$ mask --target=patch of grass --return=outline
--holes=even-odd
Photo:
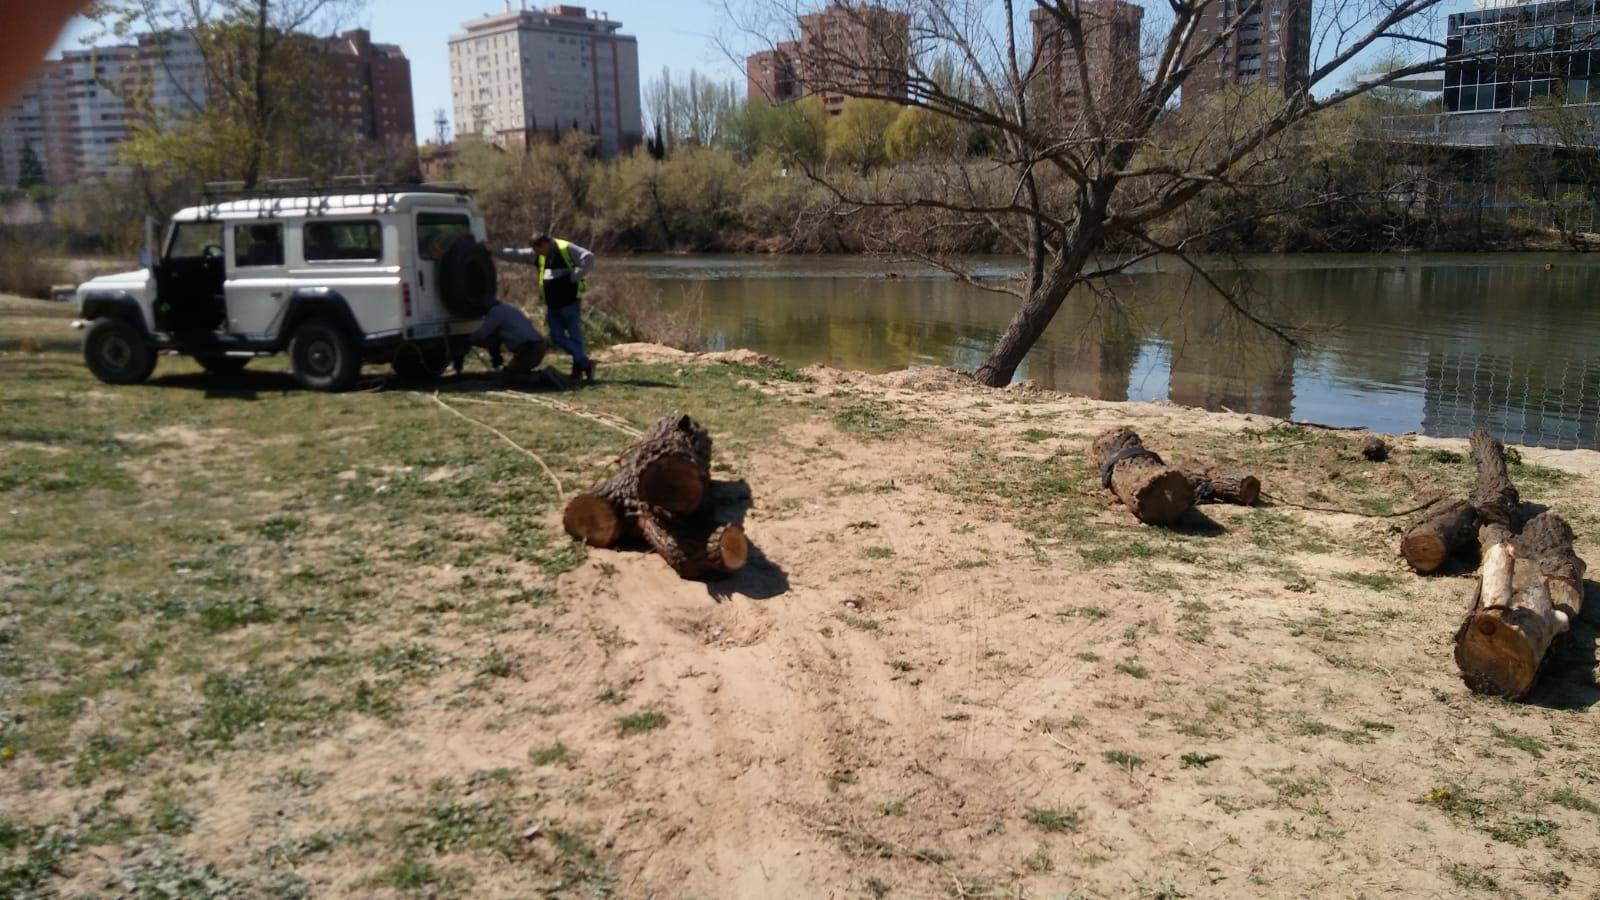
[[[1343,580],[1375,591],[1384,592],[1391,590],[1400,583],[1400,579],[1393,575],[1385,573],[1370,573],[1348,572],[1338,574],[1337,577]]]
[[[1496,880],[1481,869],[1475,869],[1459,863],[1449,863],[1442,867],[1441,871],[1447,877],[1458,887],[1467,890],[1492,891],[1498,891],[1500,886]]]
[[[1035,428],[1030,428],[1022,433],[1023,440],[1030,443],[1038,443],[1047,440],[1056,436],[1055,433],[1047,430]]]
[[[432,864],[408,858],[387,869],[382,876],[383,882],[402,889],[416,889],[425,887],[439,880],[439,873]]]
[[[868,546],[863,550],[863,554],[867,559],[879,560],[891,558],[895,556],[895,552],[892,548],[881,546]]]
[[[910,428],[912,423],[908,420],[892,415],[886,404],[863,402],[853,404],[837,411],[832,416],[832,422],[843,432],[860,438],[881,439],[896,436]]]
[[[874,632],[881,630],[881,623],[877,620],[861,616],[844,613],[838,613],[837,618],[850,627],[859,631]]]
[[[1145,759],[1122,750],[1108,750],[1103,752],[1103,758],[1108,762],[1119,767],[1130,768],[1141,766],[1145,763]]]
[[[1100,661],[1102,657],[1096,653],[1089,651],[1081,651],[1074,655],[1077,660],[1091,663]]]
[[[605,705],[620,705],[625,702],[627,698],[626,694],[608,686],[595,697],[596,702]]]
[[[1594,801],[1582,796],[1567,788],[1558,788],[1549,795],[1549,801],[1571,810],[1600,815],[1600,804]]]
[[[287,516],[275,516],[258,525],[255,530],[258,535],[267,540],[275,542],[281,542],[302,530],[305,523],[301,518]]]
[[[1212,753],[1188,752],[1179,757],[1183,768],[1204,768],[1213,762],[1222,759],[1220,755]]]
[[[1548,745],[1539,739],[1501,728],[1491,723],[1489,729],[1491,733],[1502,745],[1521,750],[1536,758],[1543,758],[1544,751],[1548,749]]]
[[[664,713],[657,711],[646,711],[620,717],[616,720],[620,736],[630,736],[646,733],[661,728],[667,724],[668,718]]]
[[[474,802],[440,802],[427,807],[421,820],[405,825],[402,830],[407,844],[412,847],[442,852],[459,847],[509,847],[511,832],[508,816],[495,804],[484,801]]]
[[[479,675],[496,678],[503,678],[511,676],[516,670],[516,664],[511,658],[498,648],[493,648],[479,660],[476,670]]]
[[[1559,829],[1559,824],[1551,820],[1536,818],[1519,818],[1490,827],[1487,832],[1494,840],[1523,847],[1532,837],[1545,837],[1555,834]]]
[[[534,749],[530,754],[531,762],[536,766],[545,766],[568,763],[572,758],[572,754],[568,747],[558,742],[548,746]]]
[[[1469,794],[1458,787],[1452,785],[1432,789],[1423,797],[1423,802],[1451,816],[1465,816],[1471,818],[1477,818],[1485,814],[1489,808],[1488,802]]]
[[[1267,779],[1269,786],[1273,787],[1282,799],[1296,799],[1316,796],[1325,792],[1328,786],[1325,781],[1315,778],[1303,778],[1297,779],[1284,776],[1278,776]]]
[[[1114,666],[1115,671],[1123,673],[1137,679],[1145,679],[1149,677],[1149,672],[1146,667],[1132,660],[1123,660]]]
[[[197,818],[197,813],[172,803],[161,803],[151,816],[150,827],[159,833],[171,836],[181,836],[190,833]]]
[[[1063,833],[1071,833],[1076,829],[1079,822],[1079,815],[1076,811],[1052,808],[1029,807],[1024,818],[1030,824],[1048,832]]]
[[[1110,617],[1110,612],[1102,607],[1087,605],[1058,610],[1055,615],[1060,618],[1083,618],[1096,621]]]

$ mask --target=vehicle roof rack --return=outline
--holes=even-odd
[[[302,178],[265,179],[256,188],[247,188],[244,181],[222,181],[205,183],[202,190],[204,201],[209,204],[238,200],[265,199],[288,197],[322,197],[346,194],[380,194],[425,193],[459,195],[469,195],[474,192],[462,184],[431,182],[427,183],[383,182],[371,175],[332,176],[326,184],[314,185],[310,179]]]

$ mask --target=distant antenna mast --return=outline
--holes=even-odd
[[[448,143],[450,134],[450,125],[445,108],[437,108],[435,111],[435,118],[434,120],[436,143],[440,145]]]

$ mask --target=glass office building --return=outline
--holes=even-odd
[[[1447,54],[1480,53],[1481,57],[1446,65],[1444,76],[1444,107],[1450,114],[1526,108],[1540,99],[1554,95],[1569,103],[1600,103],[1600,0],[1559,0],[1555,2],[1501,5],[1485,4],[1474,10],[1450,15],[1447,21]]]

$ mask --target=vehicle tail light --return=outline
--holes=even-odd
[[[405,318],[410,318],[413,312],[412,307],[411,291],[408,283],[402,283],[401,287],[402,293],[402,298],[403,314]]]

